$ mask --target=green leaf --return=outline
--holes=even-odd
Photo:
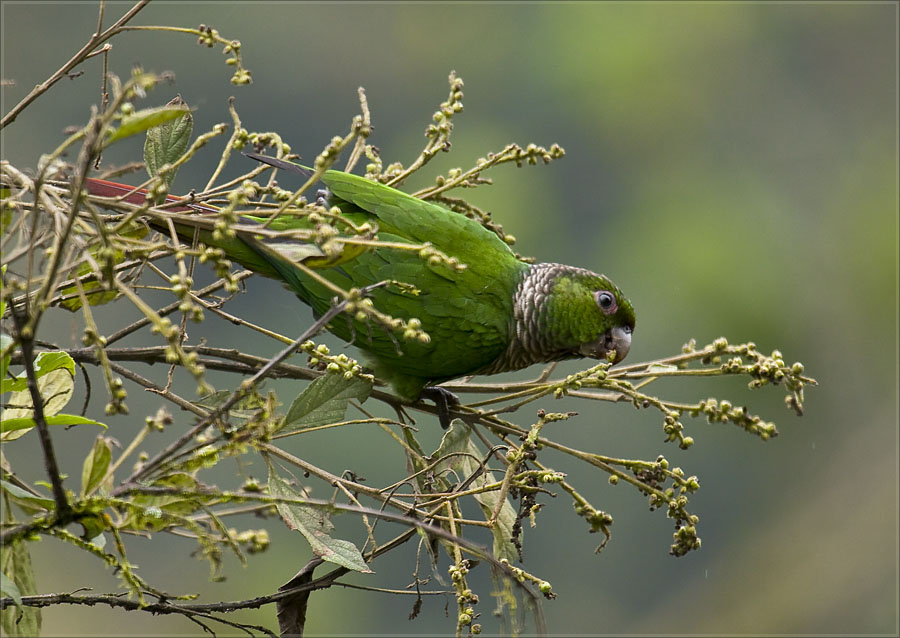
[[[68,414],[58,414],[44,418],[49,426],[97,425],[102,427],[108,429],[107,425],[89,418]],[[3,419],[0,423],[0,433],[12,432],[16,431],[27,430],[36,426],[34,419],[30,417],[16,417],[18,418]],[[13,440],[25,433],[23,433],[11,438],[4,437],[3,441]]]
[[[93,278],[84,279],[80,282],[86,298],[90,306],[99,306],[115,300],[120,294],[117,290],[108,286],[104,281],[113,281],[115,267],[126,261],[125,253],[117,248],[112,251],[112,256],[108,258],[100,258],[101,250],[105,246],[93,245],[89,250],[90,254],[99,265],[103,272],[98,274],[88,262],[81,263],[75,271],[68,276],[72,278],[80,278],[90,274],[96,273]],[[60,307],[76,312],[83,305],[76,285],[72,284],[60,290],[63,300],[59,302]],[[146,225],[142,223],[132,222],[122,229],[117,231],[117,236],[132,239],[144,239],[150,232]]]
[[[92,544],[101,548],[105,545],[106,540],[102,532],[106,530],[106,519],[99,513],[91,515],[80,515],[78,522],[84,529],[83,539],[89,539]]]
[[[134,503],[144,508],[143,514],[132,513],[129,523],[134,529],[144,529],[159,530],[171,525],[171,521],[159,515],[163,512],[179,516],[186,516],[192,514],[216,497],[211,494],[207,496],[197,494],[193,495],[169,494],[144,494],[134,497]],[[178,490],[197,492],[199,488],[199,483],[192,475],[182,472],[175,472],[151,483],[152,487],[172,488]]]
[[[0,383],[0,393],[4,393],[14,391],[21,391],[27,388],[27,379],[23,376],[13,378],[4,377]]]
[[[16,389],[20,390],[27,386],[24,379],[22,387],[14,387],[19,383],[18,380],[8,379],[7,372],[11,358],[11,352],[14,341],[8,334],[0,334],[0,364],[0,394]],[[2,316],[2,307],[6,304],[0,303],[0,316]]]
[[[54,509],[56,505],[54,500],[51,498],[37,496],[7,481],[0,479],[0,488],[9,495],[10,499],[31,513],[38,510],[47,511]]]
[[[220,390],[205,395],[193,403],[201,407],[205,407],[214,409],[225,403],[231,396],[231,391],[225,390]]]
[[[69,371],[72,376],[74,376],[75,370],[75,364],[73,359],[66,352],[56,351],[51,352],[45,352],[39,353],[35,359],[35,375],[39,378],[56,370],[63,368]]]
[[[37,589],[29,552],[25,541],[18,540],[0,548],[0,571],[14,584],[20,595],[25,596],[37,594]],[[41,616],[40,609],[32,607],[9,606],[0,613],[0,624],[6,636],[36,636],[40,634],[41,622]]]
[[[350,399],[364,401],[372,391],[372,382],[358,376],[348,379],[342,374],[326,374],[312,382],[291,404],[282,427],[295,430],[333,423],[343,420]]]
[[[11,189],[7,188],[0,188],[0,197],[4,201],[0,205],[0,234],[4,234],[13,222],[13,218],[16,207],[9,200],[11,193]],[[0,302],[0,314],[1,316],[5,307],[5,302]]]
[[[233,404],[228,411],[229,416],[235,419],[246,420],[256,417],[259,413],[260,409],[265,407],[262,395],[262,390],[266,384],[264,378],[257,386],[255,392],[246,395]],[[213,409],[217,409],[231,399],[233,392],[226,390],[212,392],[202,397],[193,403],[201,407]]]
[[[185,108],[165,106],[143,109],[135,112],[123,118],[118,128],[112,130],[105,142],[105,148],[117,141],[145,131],[150,128],[178,118],[183,117]]]
[[[481,467],[478,461],[484,458],[484,453],[471,439],[471,428],[459,419],[455,419],[445,434],[439,447],[431,457],[436,458],[453,454],[450,458],[435,467],[435,475],[451,468],[462,479],[473,475]],[[518,560],[518,552],[512,541],[513,528],[516,518],[516,511],[506,498],[500,508],[497,520],[491,530],[494,538],[493,545],[493,555],[498,560],[505,558],[511,562]],[[499,491],[490,491],[474,495],[487,520],[492,516],[499,500]],[[476,489],[497,481],[492,471],[485,471],[471,483],[470,488]]]
[[[116,299],[119,295],[118,291],[107,289],[98,279],[90,279],[82,282],[82,287],[89,305],[96,306],[108,303]],[[76,284],[59,290],[64,299],[58,304],[62,307],[73,312],[81,308],[82,303]],[[85,262],[78,267],[73,277],[82,277],[94,271],[90,264]],[[124,252],[115,250],[115,262],[119,263],[124,260]],[[96,250],[91,250],[92,255]]]
[[[38,379],[38,387],[43,388],[41,378],[57,370],[63,369],[68,371],[71,377],[74,377],[75,364],[71,357],[65,352],[43,352],[38,354],[34,361],[35,375]],[[24,398],[13,396],[8,400],[7,405],[20,407],[27,405],[30,414],[32,404],[30,395],[27,391],[27,374],[23,372],[13,379],[3,378],[0,390],[4,392],[14,391],[19,392],[25,392],[26,405],[15,400]],[[59,408],[66,404],[62,403]],[[45,381],[44,386],[49,382]],[[45,404],[45,411],[48,409]],[[3,372],[5,376],[5,366]]]
[[[72,418],[80,420],[84,418],[68,415],[65,422],[52,422],[51,417],[59,412],[70,401],[74,388],[74,361],[66,352],[42,352],[35,359],[34,363],[38,389],[44,403],[43,409],[48,424],[59,425],[74,425]],[[2,441],[11,441],[25,434],[29,426],[16,419],[29,419],[34,415],[31,393],[27,388],[13,391],[5,402],[7,406],[3,414]],[[26,377],[24,372],[16,378],[14,385],[18,385],[18,379]],[[12,424],[5,423],[12,420]],[[88,420],[83,422],[95,422]]]
[[[145,140],[144,149],[144,160],[148,174],[152,177],[156,177],[163,166],[178,161],[187,149],[191,138],[193,121],[191,113],[179,95],[178,96],[168,103],[167,107],[178,107],[183,111],[181,116],[148,129]],[[175,177],[175,171],[170,171],[163,176],[167,191]]]
[[[112,457],[110,441],[101,435],[96,438],[92,449],[85,459],[83,464],[82,475],[82,487],[81,494],[82,498],[92,494],[95,489],[99,486],[106,476]]]
[[[2,295],[3,289],[3,281],[2,276],[6,274],[7,266],[8,265],[4,264],[0,267],[0,317],[4,316],[6,305],[5,296]],[[4,200],[9,196],[8,189],[3,189],[6,193],[2,195]],[[3,228],[2,229],[5,234],[6,221],[4,217],[2,224]],[[2,346],[4,350],[7,344],[4,342]],[[4,337],[9,338],[5,334]]]
[[[22,604],[21,595],[18,588],[12,580],[4,573],[0,572],[0,594],[13,598],[15,604],[21,606]]]
[[[351,542],[330,536],[333,526],[328,519],[328,514],[321,509],[299,504],[279,503],[276,508],[289,528],[299,531],[306,539],[314,553],[326,561],[363,573],[373,573],[368,567],[358,548]],[[271,497],[302,500],[304,497],[276,474],[270,465],[268,480],[268,490]]]

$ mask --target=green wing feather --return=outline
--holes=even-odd
[[[342,288],[363,287],[386,280],[402,281],[416,287],[418,295],[393,287],[378,288],[370,294],[375,305],[381,311],[403,319],[418,318],[432,340],[427,344],[405,340],[380,328],[342,315],[331,322],[329,329],[343,339],[354,344],[371,356],[377,372],[389,380],[404,398],[415,400],[424,384],[470,374],[494,361],[507,346],[512,318],[512,302],[515,289],[527,266],[518,260],[506,244],[478,222],[433,203],[420,200],[395,189],[346,173],[328,170],[322,179],[333,195],[332,203],[358,223],[367,219],[377,222],[381,241],[411,243],[431,242],[436,248],[467,265],[461,272],[444,263],[430,264],[413,252],[382,247],[362,254],[340,266],[318,270],[318,274]],[[294,265],[276,246],[247,237],[243,240],[279,277],[320,315],[329,308],[335,294]]]

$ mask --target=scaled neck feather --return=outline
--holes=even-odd
[[[540,263],[531,266],[525,272],[516,289],[513,300],[513,316],[510,326],[510,340],[506,349],[495,361],[478,371],[479,374],[492,374],[522,369],[536,363],[544,363],[582,356],[578,351],[555,342],[546,322],[547,305],[556,279],[562,275],[592,275],[591,271],[556,263]]]

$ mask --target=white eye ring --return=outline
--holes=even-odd
[[[617,303],[615,297],[611,292],[603,290],[595,293],[595,300],[600,309],[607,315],[614,313],[617,309]]]

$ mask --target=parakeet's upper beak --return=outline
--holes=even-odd
[[[599,359],[605,359],[610,352],[615,352],[615,359],[612,363],[617,363],[623,360],[629,352],[632,338],[632,328],[629,326],[616,326],[603,333],[597,341],[581,346],[581,352],[583,355]]]
[[[610,334],[610,339],[613,346],[609,349],[614,349],[616,353],[615,363],[622,361],[627,355],[630,349],[633,329],[629,326],[618,326],[611,329]]]

